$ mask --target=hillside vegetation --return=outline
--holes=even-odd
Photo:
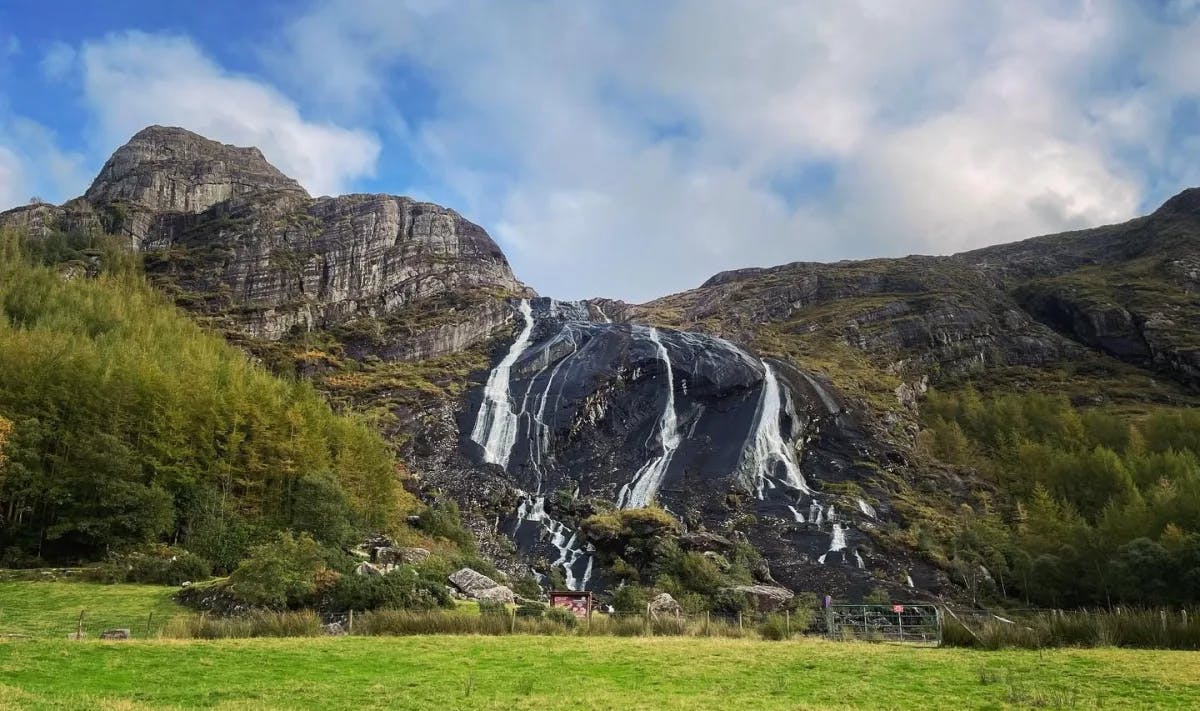
[[[1136,419],[1101,408],[1077,409],[1066,398],[1034,394],[981,397],[974,389],[930,394],[923,407],[926,426],[920,437],[924,450],[946,463],[976,468],[995,490],[977,492],[971,506],[963,504],[941,554],[975,598],[997,594],[1021,598],[1038,605],[1063,606],[1129,603],[1145,605],[1193,604],[1200,600],[1200,412],[1193,409],[1157,408]]]
[[[329,544],[340,544],[357,529],[398,530],[417,503],[400,486],[402,471],[373,424],[332,410],[307,383],[272,376],[217,336],[208,334],[146,284],[134,254],[111,245],[108,239],[56,233],[29,246],[15,233],[0,235],[0,441],[6,461],[0,462],[0,551],[4,565],[87,560],[154,542],[178,544],[223,569],[231,569],[251,546],[285,527],[305,531]]]
[[[1122,650],[1118,649],[980,652],[810,640],[783,643],[719,639],[434,636],[430,637],[225,640],[207,643],[137,642],[114,644],[60,640],[0,644],[0,706],[16,709],[63,709],[193,707],[368,709],[583,709],[630,711],[641,709],[1022,708],[1194,708],[1200,692],[1193,675],[1200,653]]]

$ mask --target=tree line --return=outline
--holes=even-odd
[[[1023,599],[1029,604],[1045,606],[1193,604],[1200,600],[1200,410],[1160,407],[1134,415],[1101,408],[1075,408],[1066,398],[1042,394],[1004,394],[985,398],[971,388],[956,392],[932,392],[923,406],[924,428],[919,438],[922,449],[945,463],[974,468],[992,487],[959,508],[934,550],[977,598],[992,596]]]
[[[274,377],[217,336],[204,331],[145,282],[136,256],[101,237],[56,233],[35,242],[8,231],[0,239],[0,566],[89,561],[149,543],[178,544],[211,562],[219,570],[232,570],[252,546],[282,529],[305,531],[324,543],[343,544],[359,530],[397,530],[418,505],[399,485],[403,472],[373,424],[359,417],[336,413],[308,383]]]

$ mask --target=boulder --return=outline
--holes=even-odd
[[[477,600],[490,600],[510,603],[515,600],[515,594],[508,588],[501,585],[492,579],[469,568],[463,568],[450,575],[448,580],[469,598]]]
[[[362,562],[355,569],[355,574],[362,576],[381,576],[385,574],[385,572],[380,566],[367,562]]]
[[[683,534],[678,537],[679,544],[686,549],[697,551],[729,551],[734,547],[734,543],[724,536],[710,532],[693,532]]]
[[[396,565],[405,564],[417,564],[427,559],[431,554],[428,549],[417,547],[407,547],[403,548],[391,547],[381,547],[375,549],[375,563]]]
[[[662,593],[649,602],[648,611],[652,618],[669,617],[677,617],[681,615],[683,611],[681,606],[669,593]]]
[[[755,604],[756,609],[762,612],[772,612],[780,609],[795,596],[791,590],[782,587],[763,585],[743,585],[725,589],[748,595]]]
[[[505,586],[498,585],[492,588],[489,588],[476,592],[473,596],[475,600],[497,602],[507,604],[515,603],[516,597],[512,590]]]
[[[345,636],[346,631],[342,624],[338,622],[332,622],[321,626],[325,634],[332,636]]]
[[[129,628],[116,628],[103,631],[100,635],[100,639],[109,640],[127,640],[131,638],[131,633]]]

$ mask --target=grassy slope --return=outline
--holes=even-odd
[[[114,628],[130,628],[135,637],[144,637],[149,616],[153,612],[152,632],[156,632],[168,619],[184,610],[170,599],[176,588],[147,585],[110,585],[76,582],[0,582],[0,634],[63,638],[75,632],[80,611],[84,611],[84,631],[90,637],[94,637],[104,630]]]
[[[663,709],[1000,708],[1026,707],[1195,708],[1200,702],[1199,653],[1108,650],[1015,651],[995,653],[806,640],[787,644],[729,639],[515,637],[342,638],[187,642],[74,643],[63,640],[0,643],[0,704],[6,708],[59,709],[197,707],[235,708],[578,709]]]

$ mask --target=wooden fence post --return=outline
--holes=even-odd
[[[791,637],[790,614],[790,610],[785,610],[785,625],[786,635],[789,639]]]
[[[705,613],[705,620],[704,631],[706,637],[710,636],[710,611],[706,610]]]
[[[81,610],[77,621],[76,640],[82,639],[83,627],[83,620],[85,611]]]
[[[739,610],[738,614],[738,618],[739,632],[743,631],[743,612]]]
[[[352,608],[349,612],[347,634],[353,634],[354,622],[354,611]]]
[[[510,634],[515,634],[516,618],[517,613],[516,608],[511,609],[510,624]]]
[[[152,622],[153,616],[153,612],[150,612],[148,616],[145,635],[148,639],[151,634]]]

